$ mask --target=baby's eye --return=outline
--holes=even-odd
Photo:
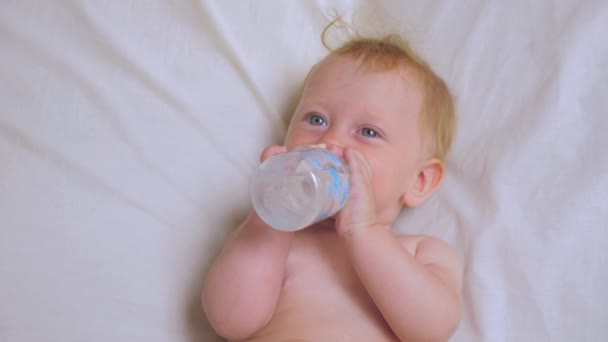
[[[314,114],[308,117],[308,123],[315,126],[322,126],[326,124],[326,122],[324,118],[318,115]]]
[[[379,133],[373,129],[369,128],[364,128],[360,130],[362,135],[367,137],[374,138],[379,137]]]

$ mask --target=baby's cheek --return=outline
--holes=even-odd
[[[377,173],[372,173],[372,180],[371,182],[374,198],[377,204],[384,194],[386,185],[384,183],[382,175]]]
[[[378,211],[382,207],[386,206],[395,201],[392,197],[399,196],[393,194],[398,187],[397,182],[393,179],[392,175],[384,173],[377,172],[372,175],[372,184],[376,205],[379,206]]]

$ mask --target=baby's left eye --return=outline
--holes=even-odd
[[[379,137],[379,133],[373,129],[369,128],[364,128],[360,131],[362,135],[367,137],[374,138]]]
[[[324,118],[319,115],[314,114],[308,117],[308,123],[315,126],[322,126],[326,124],[326,122]]]

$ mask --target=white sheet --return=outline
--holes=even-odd
[[[444,186],[427,204],[403,214],[394,227],[399,232],[432,234],[448,241],[461,253],[465,262],[465,315],[453,341],[608,341],[608,256],[608,156],[606,149],[608,74],[608,2],[512,1],[429,2],[392,0],[372,4],[362,1],[239,2],[57,1],[3,1],[0,17],[0,341],[211,341],[217,339],[202,315],[198,298],[204,272],[225,236],[249,208],[247,182],[263,146],[280,140],[298,89],[309,67],[325,54],[318,37],[332,9],[344,12],[366,33],[387,29],[403,32],[446,80],[457,96],[458,132]]]

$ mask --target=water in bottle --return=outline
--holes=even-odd
[[[293,231],[305,228],[337,213],[344,205],[347,199],[349,191],[349,178],[347,166],[336,156],[324,148],[310,148],[302,150],[298,150],[272,157],[261,164],[251,183],[251,199],[255,210],[262,220],[275,229],[286,231]]]

